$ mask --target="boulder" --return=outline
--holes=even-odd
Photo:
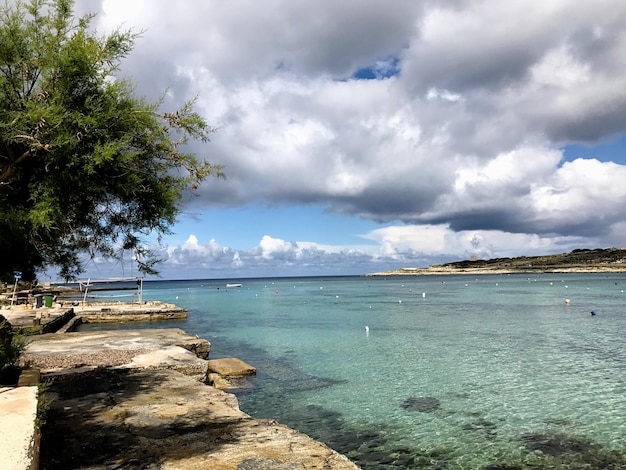
[[[256,375],[256,368],[237,358],[223,358],[219,359],[208,360],[208,371],[227,377]]]

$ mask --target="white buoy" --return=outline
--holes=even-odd
[[[366,333],[369,333],[369,326],[366,325],[365,328]]]
[[[426,293],[424,291],[422,294],[423,299],[424,298],[426,297]]]

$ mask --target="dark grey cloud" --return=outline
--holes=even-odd
[[[189,202],[190,207],[235,206],[251,202],[321,204],[330,210],[387,223],[400,221],[416,228],[429,225],[446,227],[437,235],[454,239],[456,252],[471,247],[469,231],[481,231],[501,240],[494,232],[510,233],[517,245],[545,249],[544,239],[558,247],[583,240],[597,242],[615,240],[626,216],[622,186],[626,173],[623,166],[589,160],[563,166],[561,148],[569,143],[592,143],[626,131],[626,29],[626,5],[615,1],[581,2],[561,0],[551,2],[503,1],[398,2],[352,1],[293,2],[288,0],[179,2],[175,9],[165,0],[130,5],[119,0],[103,0],[98,26],[102,31],[120,24],[145,31],[132,55],[124,62],[122,73],[133,78],[139,92],[153,99],[168,90],[166,105],[177,105],[197,95],[199,109],[219,131],[207,146],[191,146],[199,155],[226,165],[228,181],[209,181]],[[398,74],[375,80],[349,79],[358,70],[391,59]],[[284,263],[294,262],[285,251]],[[603,193],[589,188],[612,188]],[[439,256],[445,249],[432,248]]]

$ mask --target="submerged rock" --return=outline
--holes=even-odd
[[[563,434],[554,434],[528,433],[521,436],[522,440],[527,448],[534,451],[538,450],[547,455],[558,456],[565,454],[573,454],[571,453],[582,454],[588,452],[595,447],[591,441],[576,437]]]
[[[428,412],[426,413],[435,411],[440,408],[440,401],[433,397],[410,397],[403,401],[401,406],[405,409],[411,411]]]
[[[563,433],[526,433],[521,436],[522,441],[529,451],[540,451],[544,454],[546,462],[545,468],[592,469],[615,470],[626,468],[626,456],[621,451],[606,448],[588,438],[568,435]]]

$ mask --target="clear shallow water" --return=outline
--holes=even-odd
[[[388,278],[317,278],[150,282],[144,283],[144,298],[176,303],[189,309],[188,321],[160,323],[162,327],[178,327],[212,341],[211,358],[236,356],[258,367],[258,375],[250,380],[255,388],[237,393],[241,409],[253,416],[273,418],[324,441],[365,468],[511,469],[516,468],[626,468],[626,308],[626,274],[572,274],[568,275],[456,276]],[[242,282],[241,288],[225,288],[226,282]]]

